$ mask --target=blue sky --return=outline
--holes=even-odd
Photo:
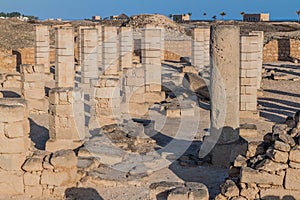
[[[228,19],[241,19],[240,12],[242,11],[251,13],[264,12],[269,12],[271,19],[297,19],[296,10],[300,10],[300,0],[82,0],[84,1],[76,0],[0,0],[0,11],[7,12],[18,11],[24,14],[37,16],[41,19],[53,18],[74,19],[79,19],[90,18],[94,15],[99,15],[102,17],[124,13],[130,15],[145,13],[158,13],[166,15],[170,14],[185,13],[192,12],[192,19],[211,19],[212,16],[217,15],[218,19],[222,17],[218,14],[223,11],[227,14],[225,18]],[[203,15],[204,12],[208,14],[205,18]]]

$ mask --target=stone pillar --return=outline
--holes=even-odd
[[[123,94],[122,103],[121,107],[122,113],[130,118],[135,117],[140,117],[145,115],[148,111],[148,106],[145,102],[145,77],[144,68],[140,67],[136,68],[126,69],[124,71],[124,75],[122,84]]]
[[[245,118],[249,118],[258,117],[257,104],[257,91],[258,75],[257,71],[260,64],[260,57],[261,59],[260,52],[259,43],[260,39],[258,35],[242,35],[241,38],[241,45],[240,43],[241,49],[241,58],[240,81],[240,117]]]
[[[73,87],[74,85],[74,78],[75,74],[74,69],[74,38],[73,29],[70,27],[65,27],[61,28],[57,28],[55,32],[55,48],[56,52],[55,63],[55,77],[56,87]]]
[[[164,59],[165,51],[165,27],[161,26],[163,27],[160,27],[161,31],[161,61],[162,61],[166,60]]]
[[[44,73],[44,65],[40,64],[40,65],[35,64],[37,65],[21,65],[20,68],[22,79],[22,83],[21,90],[23,98],[27,100],[29,112],[48,112],[48,102],[45,98],[45,94]]]
[[[106,76],[108,75],[101,77],[100,76],[98,80],[92,81],[92,87],[94,91],[92,97],[95,101],[95,114],[99,124],[101,128],[102,127],[106,125],[115,124],[119,124],[120,122],[121,110],[120,106],[121,102],[120,87],[120,81],[119,77],[113,76]]]
[[[103,25],[96,25],[95,27],[98,31],[98,42],[97,40],[98,48],[98,57],[97,55],[98,63],[98,69],[101,71],[103,71],[103,63],[102,59],[103,55],[102,57],[103,41],[103,35],[102,37],[103,29]]]
[[[145,90],[146,92],[145,97],[145,101],[150,103],[159,102],[164,99],[164,93],[161,92],[162,79],[161,78],[162,71],[161,62],[161,29],[149,26],[146,26],[142,32],[142,67],[144,68],[145,78]]]
[[[228,166],[230,162],[236,157],[232,156],[234,147],[233,144],[239,140],[239,97],[240,89],[239,91],[240,63],[240,30],[238,26],[230,25],[217,25],[211,27],[211,87],[211,119],[210,136],[204,140],[204,144],[201,148],[200,153],[200,158],[203,153],[203,148],[213,149],[211,153],[212,159],[212,163],[215,165]],[[204,145],[211,145],[205,147]]]
[[[258,72],[258,77],[257,81],[258,81],[257,85],[257,89],[260,89],[261,87],[262,75],[263,59],[263,54],[264,38],[264,32],[262,31],[253,31],[248,34],[253,35],[257,35],[258,37],[258,46],[259,50],[258,55],[259,53],[258,58],[258,67],[257,74]]]
[[[49,91],[49,110],[50,114],[49,125],[49,135],[50,137],[46,144],[46,151],[52,152],[63,149],[75,149],[82,145],[82,141],[85,137],[84,110],[84,105],[83,103],[84,99],[82,89],[78,88],[55,88]]]
[[[118,32],[117,27],[108,27],[104,26],[103,28],[102,37],[103,44],[102,53],[102,58],[104,74],[113,75],[118,75],[120,70],[119,64],[119,60],[118,41],[119,43]]]
[[[40,65],[40,64],[44,66],[44,73],[50,73],[50,39],[49,30],[48,26],[38,25],[36,26],[35,27],[35,64]]]
[[[119,39],[120,37],[120,69],[122,70],[125,68],[132,68],[133,66],[132,62],[133,52],[133,35],[132,28],[130,27],[121,27],[120,30]]]
[[[194,28],[192,32],[192,60],[191,58],[192,63],[196,68],[198,70],[203,70],[204,68],[205,67],[210,65],[210,57],[209,53],[210,45],[210,28],[208,27],[197,27],[199,28]]]
[[[99,73],[98,66],[98,30],[96,29],[81,29],[81,46],[82,44],[81,51],[81,57],[82,61],[81,72],[81,82],[85,84],[90,84],[90,80],[93,79],[98,78]]]
[[[1,195],[8,196],[20,195],[24,193],[23,174],[21,167],[25,160],[30,147],[30,141],[29,137],[30,127],[28,117],[28,112],[27,108],[26,101],[21,99],[0,99],[0,127],[1,131],[0,138],[0,164],[1,170],[0,174],[1,180],[1,185],[0,189]]]

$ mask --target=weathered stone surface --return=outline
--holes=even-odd
[[[287,144],[288,144],[293,147],[293,146],[297,145],[296,144],[294,140],[291,136],[286,133],[282,133],[276,134],[273,133],[273,140],[278,140],[282,141]]]
[[[26,172],[24,175],[24,185],[29,186],[36,186],[40,184],[40,179],[41,173],[34,173]]]
[[[287,125],[285,124],[275,124],[272,128],[273,135],[274,133],[275,135],[278,134],[287,134]]]
[[[286,174],[284,185],[285,189],[298,190],[300,190],[300,170],[298,169],[287,169]]]
[[[265,152],[265,143],[260,141],[253,141],[255,142],[250,142],[248,143],[248,147],[246,155],[248,157],[252,157],[257,155],[264,154]]]
[[[43,191],[43,186],[41,185],[36,185],[32,186],[25,186],[25,193],[26,195],[30,195],[32,197],[42,197]]]
[[[290,160],[289,165],[290,167],[296,169],[300,169],[300,163],[291,161]]]
[[[21,166],[22,166],[26,158],[27,157],[23,154],[0,154],[0,165],[1,169],[8,170],[21,170]]]
[[[258,134],[257,130],[257,126],[254,124],[242,124],[240,127],[240,135],[241,137],[250,138],[256,138]]]
[[[247,166],[247,162],[245,161],[247,161],[245,157],[241,155],[240,155],[235,159],[234,163],[234,167],[246,167]]]
[[[231,180],[226,180],[225,183],[224,183],[220,186],[221,192],[224,196],[229,197],[234,197],[239,196],[239,189],[235,183]]]
[[[241,175],[240,179],[242,183],[254,183],[263,184],[282,185],[283,183],[284,175],[278,175],[270,174],[266,172],[259,172],[253,169],[247,167],[243,167],[241,171]]]
[[[257,165],[256,168],[258,170],[263,170],[269,172],[275,172],[286,169],[288,168],[288,164],[282,163],[278,163],[273,161],[269,159],[266,159],[264,160]]]
[[[266,153],[267,156],[271,159],[276,162],[285,163],[287,163],[289,156],[288,152],[285,152],[279,151],[275,149],[271,149],[273,148],[269,149],[268,150]]]
[[[27,159],[22,167],[23,170],[27,172],[36,171],[42,171],[43,169],[43,164],[42,166],[43,160],[39,158],[30,158],[28,159]]]
[[[77,164],[77,158],[74,152],[75,151],[69,150],[61,150],[54,153],[53,154],[50,160],[50,163],[56,168],[72,168],[76,166]]]
[[[240,195],[247,198],[248,199],[256,199],[258,194],[259,190],[257,186],[252,187],[248,185],[248,187],[244,188],[243,187],[240,193]]]
[[[300,149],[295,149],[297,150],[291,150],[289,154],[289,160],[291,161],[300,163]]]
[[[275,199],[282,199],[293,200],[298,199],[299,196],[300,198],[300,191],[291,190],[287,190],[283,188],[268,188],[264,189],[261,189],[260,191],[260,195],[261,199],[265,200],[269,200],[273,197]]]
[[[206,186],[200,183],[187,183],[186,182],[185,187],[179,187],[174,189],[170,191],[168,195],[167,200],[181,200],[185,199],[190,200],[207,200],[209,199],[209,195],[208,190]]]
[[[290,145],[287,144],[283,142],[276,140],[278,141],[275,141],[274,145],[274,149],[280,150],[281,151],[286,152],[290,151],[291,148]]]
[[[23,178],[23,174],[15,174],[11,172],[4,171],[0,171],[0,194],[3,195],[9,196],[23,194],[24,192]]]
[[[216,200],[226,200],[229,198],[221,194],[219,194],[213,199]]]
[[[62,171],[53,172],[52,170],[43,170],[41,178],[41,184],[45,185],[49,185],[60,186],[70,185],[74,184],[76,180],[77,168],[75,167],[76,168],[66,169]]]

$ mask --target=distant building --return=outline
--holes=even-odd
[[[94,21],[98,21],[102,19],[101,18],[100,16],[92,16],[92,20]]]
[[[261,13],[259,14],[244,14],[243,17],[243,21],[252,22],[258,22],[265,21],[269,21],[269,13]]]
[[[125,14],[123,13],[117,16],[117,15],[110,16],[110,20],[127,20],[130,18]]]
[[[16,18],[19,19],[21,21],[29,21],[29,18],[25,16],[20,16]]]
[[[190,15],[186,14],[181,14],[179,15],[173,15],[173,21],[179,22],[182,21],[189,21],[190,19]]]

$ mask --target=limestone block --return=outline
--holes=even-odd
[[[75,151],[69,150],[61,150],[54,153],[53,154],[50,160],[51,164],[56,168],[73,168],[77,166],[77,158],[74,152]]]
[[[284,176],[285,175],[280,175],[270,174],[266,172],[259,172],[253,169],[247,167],[243,167],[241,171],[241,173],[240,178],[242,183],[249,183],[266,184],[279,185],[279,186],[283,184]]]
[[[28,109],[28,110],[33,111],[35,110],[43,112],[48,112],[49,105],[49,101],[46,99],[31,99],[27,101]]]
[[[29,121],[27,120],[23,120],[21,121],[10,123],[5,123],[4,126],[4,133],[6,137],[11,139],[16,138],[27,136],[29,135],[30,128],[29,125]]]
[[[27,151],[29,147],[28,144],[24,138],[18,138],[10,139],[0,138],[0,153],[7,154],[19,154],[23,153]]]
[[[289,154],[289,160],[291,161],[300,163],[300,150],[298,149],[294,149],[296,150],[292,149]]]
[[[36,184],[38,185],[28,186],[25,185],[25,193],[26,195],[30,195],[32,197],[42,197],[43,193],[43,187],[44,186],[40,185]]]
[[[1,169],[3,169],[9,171],[20,171],[23,164],[26,158],[25,154],[0,154],[0,165]]]
[[[300,196],[300,191],[291,190],[287,190],[281,187],[279,188],[272,188],[260,189],[260,195],[261,199],[266,200],[270,199],[270,197],[274,197],[280,199],[289,199],[289,196],[292,199],[298,199],[296,198]]]
[[[83,144],[81,141],[77,141],[62,139],[60,140],[48,140],[46,144],[46,150],[50,152],[54,152],[63,149],[75,149],[79,147]]]
[[[42,167],[43,160],[40,158],[36,158],[32,157],[34,158],[30,158],[26,160],[22,167],[23,170],[27,172],[40,171],[44,170],[43,169],[43,165]]]
[[[24,172],[24,185],[27,186],[36,186],[40,184],[41,173],[30,172],[26,172],[25,174]]]
[[[300,169],[300,163],[291,161],[289,161],[289,166],[292,168],[296,169]]]
[[[278,141],[275,141],[274,145],[274,149],[279,150],[285,152],[289,152],[291,148],[290,145],[287,144],[283,142],[276,140]]]
[[[220,186],[221,190],[221,192],[224,196],[229,197],[235,197],[239,196],[239,189],[235,183],[231,180],[225,180],[227,181]]]
[[[283,152],[278,150],[272,149],[268,149],[267,153],[265,154],[274,161],[277,162],[283,163],[287,163],[289,156],[288,152]]]
[[[266,159],[262,161],[256,166],[257,171],[258,170],[260,170],[270,172],[276,172],[284,170],[288,168],[288,164],[284,163],[278,163],[273,161],[269,159]]]
[[[285,189],[298,190],[300,190],[300,170],[298,169],[288,169],[287,168],[286,173],[284,184]]]
[[[17,174],[10,172],[1,170],[0,173],[0,191],[1,195],[8,196],[19,195],[24,193],[23,176],[23,174]]]
[[[44,170],[42,171],[41,182],[42,185],[46,185],[61,186],[71,185],[75,183],[76,179],[77,169],[76,167],[74,168],[66,169],[62,171],[58,171],[54,172],[51,170]]]

